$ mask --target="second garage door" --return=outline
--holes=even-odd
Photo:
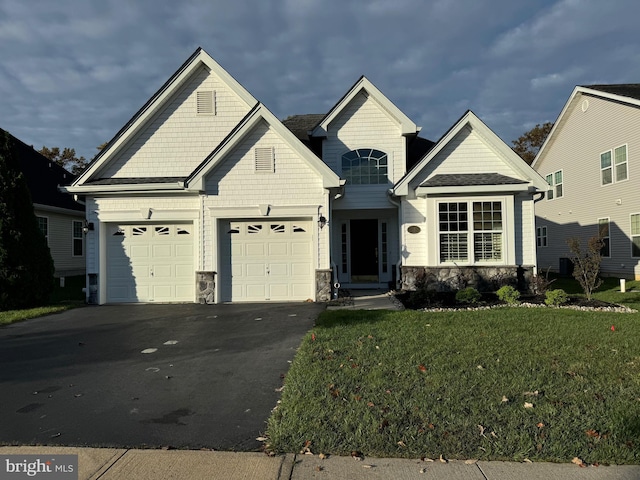
[[[315,287],[312,254],[312,223],[308,220],[277,220],[261,221],[232,221],[223,223],[221,244],[223,252],[225,278],[220,278],[223,301],[289,301],[313,299]]]

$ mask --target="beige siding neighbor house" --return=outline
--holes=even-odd
[[[366,78],[362,76],[327,114],[296,115],[280,121],[200,48],[130,120],[67,191],[85,196],[87,219],[96,227],[87,234],[87,264],[89,301],[97,303],[146,302],[196,302],[200,303],[329,300],[339,285],[350,288],[415,287],[416,271],[405,267],[456,269],[462,266],[476,272],[488,267],[495,278],[534,270],[532,197],[547,184],[471,113],[467,114],[437,146],[418,135],[421,130]],[[455,193],[428,183],[452,176],[466,184]],[[442,206],[456,211],[445,228],[436,210]],[[479,204],[480,228],[471,223]],[[463,220],[462,209],[467,208],[469,221]],[[442,278],[438,286],[452,288]]]
[[[640,156],[640,84],[628,85],[597,85],[576,87],[565,105],[548,137],[532,165],[548,182],[550,190],[545,199],[536,204],[536,231],[538,264],[540,268],[569,273],[571,269],[567,239],[573,237],[580,238],[583,247],[590,237],[600,235],[605,243],[602,253],[601,271],[605,275],[640,280]]]

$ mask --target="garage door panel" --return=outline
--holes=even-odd
[[[294,284],[292,287],[292,295],[297,298],[303,298],[307,299],[309,298],[313,298],[313,297],[310,286],[301,284]]]
[[[270,262],[269,264],[270,276],[277,276],[288,277],[289,265],[288,263],[276,263]]]
[[[268,253],[272,256],[276,256],[280,255],[284,256],[288,255],[288,244],[285,242],[270,242],[268,245]]]
[[[189,233],[193,228],[192,224],[132,225],[119,225],[109,224],[107,228],[107,302],[158,302],[195,301],[195,287],[193,259],[194,246],[193,242],[195,237]]]
[[[265,265],[261,263],[258,264],[248,264],[244,267],[246,267],[246,277],[249,278],[253,277],[254,278],[258,277],[259,278],[265,278]]]
[[[305,263],[291,263],[291,275],[301,277],[308,277],[311,273],[311,268],[309,264]]]
[[[129,250],[129,254],[130,258],[136,257],[136,259],[149,258],[150,250],[150,245],[132,245]]]
[[[309,243],[293,242],[291,245],[291,255],[296,256],[306,256],[310,255],[311,251],[311,244]]]
[[[174,276],[174,270],[171,265],[154,265],[153,270],[153,276],[156,278],[170,278]]]
[[[269,292],[270,294],[269,299],[273,300],[278,299],[286,299],[290,298],[289,291],[289,286],[286,282],[281,284],[269,284]]]
[[[250,284],[245,286],[245,293],[246,297],[251,298],[259,298],[266,299],[266,290],[264,284]]]
[[[265,253],[265,245],[261,243],[250,243],[245,245],[245,256],[250,257],[264,257]]]
[[[169,258],[173,257],[173,250],[172,245],[153,245],[152,249],[154,258]]]

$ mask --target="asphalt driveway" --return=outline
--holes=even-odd
[[[276,405],[283,380],[303,335],[310,329],[324,306],[310,303],[284,304],[202,305],[197,304],[109,306],[81,308],[0,328],[0,388],[2,403],[0,410],[0,444],[67,445],[74,446],[210,448],[225,450],[257,450],[261,444],[255,439],[264,432],[269,414]]]

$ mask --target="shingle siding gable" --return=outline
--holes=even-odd
[[[158,176],[174,177],[187,176],[218,144],[236,125],[250,109],[212,72],[202,65],[193,76],[147,124],[110,163],[99,176],[120,178]],[[198,90],[215,91],[215,115],[197,115],[197,94]]]

